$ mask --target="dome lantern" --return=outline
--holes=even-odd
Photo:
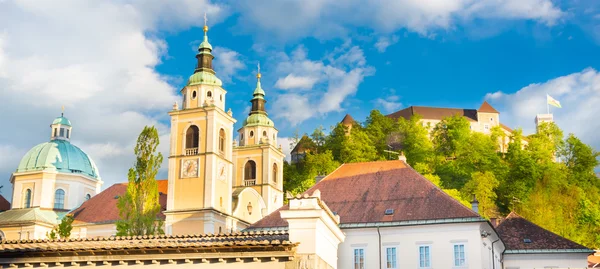
[[[64,117],[64,106],[63,108],[63,112],[60,117],[58,117],[52,122],[51,127],[51,140],[64,140],[69,141],[72,133],[71,134],[72,128],[71,123],[68,119]]]

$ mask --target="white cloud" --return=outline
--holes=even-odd
[[[550,95],[561,102],[562,108],[549,107],[554,115],[555,122],[562,128],[565,134],[573,133],[587,143],[591,144],[595,149],[600,149],[600,137],[596,135],[600,127],[600,121],[595,117],[600,114],[600,73],[591,67],[581,71],[564,76],[555,78],[542,83],[534,83],[527,86],[514,93],[509,94],[501,92],[489,93],[485,97],[495,105],[501,106],[501,120],[508,123],[512,127],[522,127],[525,133],[529,134],[535,132],[534,119],[536,115],[546,113],[546,94]]]
[[[175,100],[179,99],[176,95],[177,90],[168,83],[170,78],[158,74],[154,69],[168,50],[164,40],[153,37],[153,33],[162,30],[173,31],[203,24],[202,16],[205,10],[215,22],[222,20],[223,8],[203,0],[181,0],[174,2],[133,0],[129,1],[76,1],[44,2],[26,0],[0,2],[0,114],[12,116],[4,118],[4,125],[13,127],[11,132],[0,132],[0,148],[4,157],[0,162],[0,184],[8,185],[7,180],[25,152],[35,145],[49,139],[48,125],[59,114],[61,105],[66,105],[65,115],[73,122],[73,142],[91,155],[98,165],[106,187],[126,180],[127,170],[133,163],[133,145],[144,125],[157,125],[163,141],[160,148],[164,155],[168,154],[168,128],[163,122],[168,123],[167,111]]]
[[[281,146],[282,150],[285,155],[285,159],[289,162],[291,159],[291,152],[292,148],[290,148],[290,142],[293,140],[289,137],[279,137],[277,141],[280,146]]]
[[[250,0],[237,1],[233,6],[241,13],[238,28],[248,32],[255,32],[258,26],[266,36],[287,40],[311,36],[323,39],[328,39],[347,36],[352,28],[366,26],[378,32],[392,32],[403,28],[425,35],[433,31],[451,29],[457,25],[466,25],[478,19],[521,20],[532,20],[547,25],[554,25],[566,14],[550,0],[432,0],[428,1],[418,0],[350,0],[346,1],[326,0],[300,1],[275,1],[262,5]]]
[[[246,68],[246,66],[241,59],[241,55],[237,52],[227,48],[221,47],[214,47],[213,53],[215,57],[215,61],[214,65],[217,73],[219,77],[225,82],[231,82],[233,76],[237,75],[237,72]]]
[[[279,54],[275,60],[280,78],[277,82],[281,85],[290,76],[311,78],[311,87],[308,92],[304,87],[289,87],[287,92],[275,96],[273,108],[275,117],[285,118],[292,126],[311,118],[322,116],[330,112],[343,110],[342,103],[349,97],[354,95],[365,76],[373,74],[374,69],[366,65],[366,61],[362,49],[347,42],[325,56],[323,60],[314,60],[308,59],[306,49],[301,46],[297,48],[289,55],[283,53]]]
[[[311,89],[318,80],[318,77],[302,76],[297,76],[293,74],[288,74],[286,77],[278,79],[275,85],[276,88],[288,90],[286,89]]]
[[[376,49],[381,53],[385,52],[388,47],[398,42],[399,39],[398,36],[394,35],[390,37],[382,36],[381,38],[380,36],[377,42],[375,44]]]
[[[398,110],[402,107],[402,103],[400,102],[399,101],[399,97],[395,95],[390,95],[383,98],[378,98],[372,101],[375,105],[375,107],[383,112],[389,113],[394,112]]]

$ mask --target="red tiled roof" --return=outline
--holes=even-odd
[[[507,250],[546,250],[569,249],[587,249],[586,247],[569,240],[553,233],[529,221],[515,213],[511,212],[496,228],[497,231],[502,240],[505,244]],[[525,243],[525,239],[529,239],[531,243]]]
[[[1,194],[0,196],[0,212],[8,210],[10,210],[11,206],[10,202],[8,202]]]
[[[125,194],[128,183],[117,183],[96,195],[84,203],[78,208],[71,212],[74,217],[74,223],[111,223],[120,219],[117,203],[119,197]],[[159,202],[161,206],[161,211],[159,215],[161,219],[165,218],[162,211],[166,210],[166,206],[168,186],[168,180],[157,180],[159,194]]]
[[[441,120],[444,118],[453,116],[458,115],[466,117],[469,121],[473,122],[477,122],[477,110],[471,109],[442,108],[434,107],[411,106],[402,110],[393,113],[386,116],[393,119],[397,119],[402,117],[409,120],[411,116],[416,114],[420,115],[425,119]]]
[[[495,109],[486,101],[485,100],[478,110],[478,112],[489,113],[498,113],[499,115],[499,112]]]
[[[480,216],[448,195],[402,161],[379,161],[381,162],[352,163],[343,165],[304,193],[311,194],[318,189],[321,193],[321,199],[331,210],[339,215],[341,224],[404,221],[478,217]],[[286,222],[280,218],[280,210],[286,210],[289,206],[284,206],[256,223],[250,228],[283,227],[287,226]],[[384,215],[385,209],[394,209],[394,215]]]

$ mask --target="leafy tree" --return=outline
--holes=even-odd
[[[134,151],[136,158],[136,162],[134,167],[130,168],[128,175],[128,184],[126,194],[118,198],[118,204],[121,220],[117,221],[117,235],[121,236],[128,235],[152,235],[164,233],[162,229],[162,221],[156,220],[161,208],[159,202],[158,186],[155,178],[163,160],[162,153],[155,153],[159,143],[159,138],[157,129],[153,126],[150,127],[146,126],[139,136]]]
[[[341,160],[342,153],[342,149],[348,140],[348,128],[339,122],[337,125],[335,125],[329,135],[325,138],[325,142],[324,149],[331,151],[333,156],[335,160]]]
[[[369,116],[367,117],[366,122],[364,129],[372,144],[377,151],[377,155],[383,156],[386,154],[385,151],[388,150],[388,142],[387,138],[391,132],[395,129],[395,124],[392,119],[387,117],[382,114],[377,110],[372,110]]]
[[[402,118],[398,119],[398,125],[397,129],[400,136],[400,142],[402,150],[407,159],[407,161],[412,167],[419,163],[423,164],[430,161],[434,154],[432,142],[428,136],[429,132],[421,123],[420,125],[421,116],[417,115],[413,115],[409,120]]]
[[[586,186],[591,185],[599,186],[599,181],[595,173],[594,169],[599,164],[597,159],[600,153],[595,151],[589,146],[585,144],[578,138],[570,133],[568,137],[565,141],[564,146],[560,154],[563,161],[572,174],[571,180],[575,181]]]
[[[377,150],[373,143],[370,139],[366,132],[359,126],[353,126],[349,136],[342,145],[340,152],[340,156],[339,160],[343,163],[360,162],[373,161],[378,159],[382,159],[380,155],[377,154]]]
[[[463,199],[469,199],[474,194],[479,202],[479,212],[483,217],[488,218],[496,217],[499,215],[496,203],[497,194],[495,189],[499,186],[499,182],[492,172],[475,172],[471,177],[470,181],[466,183],[461,191]]]
[[[341,164],[334,160],[331,151],[326,151],[321,153],[307,153],[303,161],[299,165],[289,164],[284,161],[284,191],[294,194],[302,193],[315,184],[315,179],[317,176],[326,175],[335,170]]]
[[[48,238],[53,240],[61,238],[69,238],[73,227],[72,226],[74,219],[72,215],[66,215],[65,218],[64,216],[58,226],[52,229],[47,235]]]
[[[316,147],[317,153],[321,152],[325,142],[326,135],[325,135],[323,126],[320,126],[316,128],[311,135],[312,140],[314,143]]]
[[[466,142],[470,134],[470,123],[463,117],[459,115],[445,118],[435,126],[432,132],[434,147],[437,153],[450,158],[455,157],[458,150],[462,147],[468,146]]]

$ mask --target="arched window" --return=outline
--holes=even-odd
[[[273,177],[273,182],[277,183],[278,169],[277,165],[275,162],[273,165],[272,175]]]
[[[212,98],[212,92],[210,91],[207,92],[207,97],[210,98]]]
[[[57,209],[64,209],[64,203],[65,195],[65,191],[61,189],[57,189],[55,192],[54,204],[54,208]]]
[[[198,153],[199,141],[199,130],[197,126],[193,125],[191,126],[190,126],[186,132],[186,155],[195,155]]]
[[[225,147],[225,137],[226,135],[224,129],[220,129],[219,134],[219,149],[222,153],[224,151]]]
[[[89,194],[86,194],[85,199],[86,201],[91,199],[91,194],[87,193]]]
[[[245,171],[244,175],[244,179],[247,180],[255,180],[256,178],[256,163],[253,161],[251,160],[246,163],[244,171]]]
[[[32,206],[31,203],[32,197],[32,193],[31,189],[27,189],[25,192],[24,199],[24,208],[30,208]]]
[[[267,132],[265,131],[263,131],[263,137],[267,138],[265,137],[267,137]]]

